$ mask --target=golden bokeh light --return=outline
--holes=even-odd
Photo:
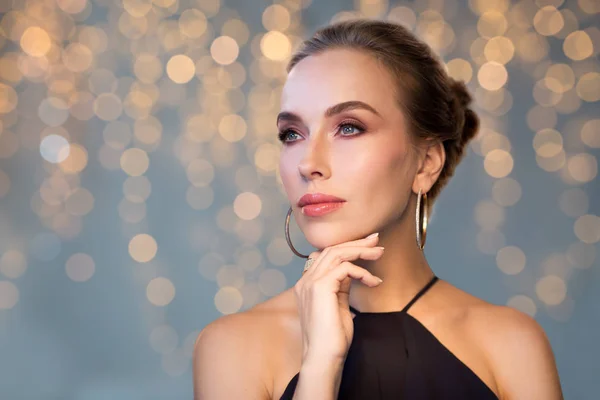
[[[563,45],[563,50],[566,56],[573,60],[578,61],[582,60],[591,56],[594,50],[592,41],[588,34],[584,31],[575,31],[568,35],[565,39]]]
[[[566,253],[566,257],[569,262],[575,267],[584,269],[589,268],[593,265],[596,259],[596,248],[594,244],[579,242],[577,242],[570,245]]]
[[[144,150],[137,148],[131,148],[124,151],[120,159],[120,165],[122,169],[126,173],[131,176],[139,176],[144,174],[147,170],[149,166],[149,159],[148,155]]]
[[[533,25],[538,33],[545,36],[549,36],[557,34],[564,26],[564,20],[562,15],[557,9],[557,8],[551,5],[549,5],[541,8],[537,11],[533,19]]]
[[[457,58],[449,61],[446,65],[447,71],[449,75],[456,80],[461,80],[468,84],[472,78],[473,74],[473,70],[470,63],[466,60],[461,58]]]
[[[495,181],[492,187],[492,197],[496,203],[504,207],[514,206],[520,199],[522,195],[522,189],[520,184],[514,179],[507,177]]]
[[[151,235],[147,234],[138,234],[131,239],[128,246],[128,250],[131,257],[136,261],[141,263],[145,263],[151,261],[156,256],[158,248],[157,244],[155,240]]]
[[[84,282],[89,280],[93,275],[95,271],[95,263],[91,256],[84,253],[76,253],[69,257],[66,263],[65,267],[67,276],[72,280],[76,282]]]
[[[503,272],[508,275],[514,275],[518,274],[524,270],[526,262],[526,256],[520,248],[516,246],[506,246],[499,250],[496,256],[496,263],[499,269]]]
[[[505,212],[504,208],[493,202],[488,200],[483,200],[478,202],[475,208],[474,212],[475,220],[481,228],[486,229],[496,229],[504,223],[505,217]]]
[[[496,11],[492,10],[483,13],[479,19],[477,25],[477,30],[482,38],[491,38],[497,36],[503,35],[506,31],[508,27],[508,21],[503,13]]]
[[[290,56],[292,48],[290,40],[286,35],[278,31],[268,31],[262,38],[260,42],[260,48],[265,57],[271,60],[278,61],[286,60]]]
[[[284,32],[290,25],[291,21],[291,17],[290,13],[287,8],[279,4],[274,4],[265,8],[262,15],[262,23],[265,28],[269,31],[279,31]]]
[[[20,295],[19,290],[15,284],[9,281],[0,280],[0,310],[5,309],[11,309],[18,303]]]
[[[262,202],[259,196],[254,193],[250,192],[245,192],[238,195],[235,199],[233,204],[233,208],[235,213],[240,219],[247,220],[251,220],[257,218],[260,214],[262,207]]]
[[[292,262],[293,256],[285,239],[279,237],[273,239],[268,245],[266,251],[267,258],[271,264],[278,266],[283,266],[287,265]]]
[[[507,305],[527,314],[534,317],[537,312],[537,307],[534,301],[530,297],[523,295],[516,295],[507,300]]]
[[[237,60],[239,53],[239,47],[236,41],[232,37],[226,36],[220,36],[215,39],[212,43],[210,47],[210,51],[211,55],[215,62],[222,65],[227,65],[231,64]]]
[[[485,171],[491,176],[495,178],[503,178],[510,174],[513,168],[514,162],[512,157],[510,153],[505,150],[501,149],[495,149],[490,151],[485,155],[484,164]]]
[[[83,188],[77,188],[71,192],[68,196],[65,201],[65,210],[70,214],[74,216],[83,216],[89,213],[93,209],[95,201],[93,196],[87,189]]]
[[[231,314],[235,313],[239,311],[243,303],[243,298],[240,292],[237,288],[233,287],[229,287],[221,287],[215,295],[214,298],[214,303],[217,310],[223,314]]]
[[[596,243],[600,241],[600,217],[592,214],[586,214],[581,216],[575,221],[574,226],[574,232],[578,239],[587,244]]]
[[[88,157],[87,150],[82,146],[73,142],[69,147],[69,151],[68,155],[64,160],[59,162],[59,165],[63,172],[70,174],[75,174],[81,172],[87,166],[88,162]]]
[[[568,158],[567,165],[568,171],[571,177],[577,181],[577,182],[584,183],[590,182],[596,178],[598,173],[598,164],[596,158],[592,154],[586,153],[579,153]]]
[[[553,129],[543,129],[535,133],[533,141],[533,146],[537,154],[541,157],[549,158],[555,156],[560,153],[563,149],[563,140],[561,134],[557,131]]]
[[[212,164],[206,160],[202,159],[195,159],[188,164],[186,172],[188,179],[193,186],[200,187],[209,185],[213,181],[215,174],[214,168]]]
[[[564,279],[554,275],[549,275],[542,278],[536,283],[535,290],[538,297],[541,301],[550,306],[559,304],[565,300],[567,291],[567,287]]]
[[[52,41],[46,30],[38,26],[31,26],[25,30],[20,40],[20,45],[24,52],[34,57],[41,57],[46,55],[50,50],[52,46]]]
[[[172,81],[179,84],[183,84],[189,82],[195,75],[195,64],[188,56],[181,54],[171,57],[168,62],[167,61],[166,70],[167,74]]]
[[[162,307],[167,305],[171,303],[175,296],[175,287],[172,282],[168,278],[162,277],[158,277],[151,280],[148,284],[146,288],[146,297],[150,303],[156,306]]]
[[[0,258],[0,273],[7,277],[7,278],[14,279],[18,278],[24,274],[27,268],[27,259],[25,255],[21,251],[17,250],[6,250]]]
[[[587,213],[589,208],[589,199],[587,194],[580,188],[571,188],[566,190],[560,195],[559,200],[559,207],[567,216],[574,217],[579,217]]]
[[[508,79],[508,74],[504,65],[494,61],[489,61],[482,65],[479,70],[477,75],[479,84],[484,88],[488,90],[497,90],[504,86]]]
[[[148,198],[151,192],[151,183],[146,176],[132,176],[127,178],[123,184],[123,192],[126,199],[134,203],[140,203],[145,202]]]
[[[592,148],[600,148],[600,119],[591,119],[586,122],[582,127],[580,133],[581,139],[583,143]]]
[[[182,34],[190,38],[196,39],[202,36],[207,31],[208,23],[206,17],[202,11],[193,8],[185,10],[180,14],[179,19],[179,26]]]
[[[192,185],[193,186],[189,186],[186,192],[186,200],[188,204],[192,209],[197,210],[204,210],[208,208],[213,204],[214,200],[214,192],[210,186],[201,187],[197,187]]]
[[[514,45],[510,38],[501,36],[497,36],[490,39],[486,44],[484,48],[484,54],[487,60],[495,62],[501,64],[506,64],[513,58],[515,51]]]
[[[223,287],[230,286],[239,289],[243,287],[245,283],[245,279],[244,270],[240,267],[236,265],[224,265],[219,268],[216,275],[216,282],[219,287]]]
[[[236,114],[229,114],[222,117],[218,129],[220,134],[223,138],[229,142],[236,142],[242,140],[246,135],[247,126],[245,120],[240,116]]]
[[[600,100],[600,73],[596,72],[589,72],[582,76],[578,80],[576,88],[578,96],[583,100],[589,102],[595,102]]]

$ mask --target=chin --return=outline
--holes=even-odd
[[[304,235],[309,244],[319,251],[327,247],[330,247],[342,243],[359,239],[359,238],[352,234],[350,230],[342,225],[338,227],[332,227],[331,221],[327,224],[311,224],[303,229]]]

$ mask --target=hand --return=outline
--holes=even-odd
[[[383,253],[383,247],[375,247],[378,241],[378,236],[343,243],[309,254],[315,260],[311,266],[295,284],[294,289],[298,302],[303,341],[303,363],[308,359],[312,360],[317,359],[324,362],[343,362],[353,338],[353,322],[349,307],[349,292],[352,279],[360,280],[364,284],[370,287],[378,286],[382,281],[365,269],[350,262],[359,258],[367,260],[375,260],[380,258]]]

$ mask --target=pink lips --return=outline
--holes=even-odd
[[[327,214],[336,210],[342,207],[345,200],[335,196],[319,193],[307,193],[300,198],[297,205],[302,208],[302,214],[309,216],[319,216]]]

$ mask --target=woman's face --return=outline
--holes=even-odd
[[[354,50],[336,49],[302,59],[289,74],[281,97],[281,111],[277,123],[279,131],[284,135],[280,161],[280,175],[290,203],[293,207],[295,219],[310,244],[319,249],[362,237],[381,230],[401,216],[410,197],[417,168],[417,162],[410,144],[405,118],[397,103],[391,74],[371,56]],[[338,210],[320,216],[307,216],[297,204],[303,194],[316,192],[337,196],[347,201]]]

